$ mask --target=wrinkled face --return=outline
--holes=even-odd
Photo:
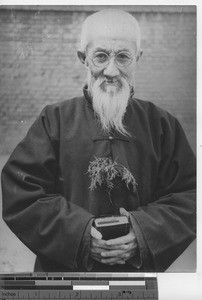
[[[91,79],[91,86],[98,78],[102,78],[103,82],[101,88],[106,92],[107,90],[116,91],[118,92],[122,87],[122,81],[124,78],[131,88],[134,84],[134,79],[136,63],[136,50],[135,43],[127,39],[111,39],[111,37],[103,37],[94,39],[89,43],[86,52],[86,64],[89,69],[89,75]]]
[[[130,92],[134,86],[134,77],[136,62],[136,56],[135,54],[136,50],[135,43],[126,39],[116,38],[112,39],[110,35],[105,37],[95,38],[91,40],[88,44],[85,55],[85,64],[88,69],[88,90],[92,97],[93,101],[93,106],[95,111],[99,117],[102,127],[105,132],[109,132],[113,129],[122,134],[127,135],[128,133],[123,123],[123,120],[130,96]]]
[[[95,39],[89,43],[86,52],[86,56],[85,63],[88,68],[88,90],[92,97],[94,110],[99,117],[102,127],[105,132],[109,132],[114,129],[122,134],[127,135],[128,133],[123,123],[123,120],[130,96],[130,92],[134,85],[134,75],[136,62],[135,49],[135,45],[130,41],[119,39],[113,39],[105,37],[106,38]]]

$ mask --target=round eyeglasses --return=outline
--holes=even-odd
[[[94,65],[95,66],[99,68],[104,68],[108,66],[111,58],[107,53],[103,52],[96,52],[92,58],[90,58],[92,62]],[[120,52],[113,56],[114,60],[117,66],[120,67],[126,67],[130,65],[132,63],[133,59],[128,53],[124,52]]]

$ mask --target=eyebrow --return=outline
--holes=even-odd
[[[93,53],[100,52],[105,52],[109,54],[111,51],[110,51],[104,47],[97,47],[93,52]],[[124,49],[120,49],[116,51],[115,50],[115,54],[122,52],[132,53],[126,48],[122,48]]]
[[[95,51],[94,49],[93,53],[100,52],[105,52],[109,53],[109,52],[106,48],[102,47],[97,47],[99,48],[95,48]]]

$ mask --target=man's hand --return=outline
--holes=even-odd
[[[92,226],[91,233],[91,254],[90,254],[92,258],[99,262],[110,265],[119,264],[125,264],[125,262],[135,255],[137,250],[137,244],[135,234],[132,227],[130,228],[130,232],[126,235],[115,239],[107,240],[109,241],[102,240],[102,236],[100,232],[98,231],[93,227]],[[120,211],[121,215],[126,215],[128,218],[129,214],[125,209],[121,208]]]

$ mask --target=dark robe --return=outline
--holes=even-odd
[[[164,271],[186,248],[195,238],[196,209],[195,190],[195,158],[179,123],[173,116],[149,102],[131,98],[124,119],[124,123],[131,136],[127,137],[116,133],[108,135],[103,133],[92,108],[91,101],[86,92],[84,97],[80,97],[45,107],[24,138],[14,151],[2,171],[3,213],[3,218],[10,228],[25,245],[37,255],[35,271],[77,271],[86,270],[86,263],[83,259],[89,250],[90,238],[90,230],[93,218],[105,214],[115,214],[119,207],[123,207],[131,213],[133,227],[136,234],[142,262],[141,271]],[[124,182],[120,180],[111,193],[111,203],[105,185],[91,192],[89,188],[91,182],[87,172],[89,164],[96,157],[110,157],[127,168],[135,177],[137,184],[136,191],[127,188]],[[92,271],[138,271],[132,264],[110,266],[95,263]]]

